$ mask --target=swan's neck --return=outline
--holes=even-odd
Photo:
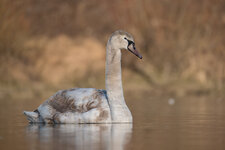
[[[115,122],[132,122],[132,116],[125,102],[124,98],[122,85],[121,70],[121,51],[118,49],[114,49],[111,45],[110,40],[107,45],[106,58],[106,87],[109,104],[110,105],[112,121]]]

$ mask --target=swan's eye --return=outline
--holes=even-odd
[[[132,44],[135,45],[135,43],[133,41],[129,40],[125,37],[123,38],[128,41],[128,46]]]

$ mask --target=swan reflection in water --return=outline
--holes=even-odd
[[[62,149],[80,149],[84,150],[97,149],[112,149],[121,150],[125,148],[126,144],[128,144],[131,138],[132,134],[132,124],[75,124],[70,124],[46,125],[42,124],[30,124],[27,128],[26,132],[27,138],[31,147],[28,149],[55,149],[53,150]]]

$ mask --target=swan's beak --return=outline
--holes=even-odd
[[[130,52],[131,52],[139,58],[142,59],[143,58],[141,54],[137,51],[134,45],[135,44],[129,44],[131,45],[127,45],[129,46],[127,47]]]

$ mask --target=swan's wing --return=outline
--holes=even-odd
[[[47,100],[47,104],[49,105],[58,112],[62,113],[67,112],[79,112],[81,113],[86,112],[94,108],[96,108],[100,107],[101,104],[104,103],[105,97],[105,91],[103,90],[99,90],[91,88],[73,88],[75,89],[63,90],[59,91],[54,95]]]
[[[38,107],[38,111],[41,117],[46,123],[50,123],[54,122],[59,123],[89,123],[106,122],[110,122],[110,111],[105,90],[99,90],[91,88],[73,88],[75,89],[63,90],[59,91]]]

